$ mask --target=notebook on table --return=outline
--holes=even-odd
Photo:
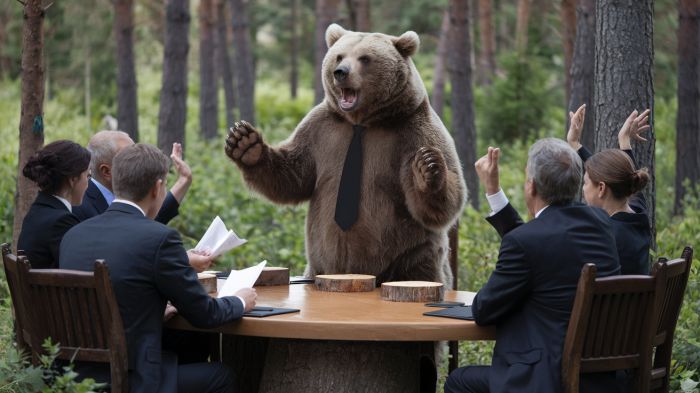
[[[451,307],[434,311],[426,312],[422,315],[433,316],[450,318],[466,320],[474,320],[471,306],[457,306],[455,307]]]
[[[265,317],[275,315],[290,313],[299,312],[299,309],[287,308],[281,308],[267,307],[261,306],[259,307],[255,307],[250,311],[243,314],[243,316],[250,317]]]

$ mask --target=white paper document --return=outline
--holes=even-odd
[[[240,245],[246,243],[247,239],[240,239],[233,230],[227,229],[225,225],[218,215],[210,225],[206,232],[195,248],[194,251],[205,251],[210,253],[214,258]]]
[[[218,297],[231,296],[235,294],[239,290],[243,288],[252,288],[262,271],[267,262],[266,260],[265,260],[256,265],[239,271],[233,270],[231,271],[222,288],[218,292]]]

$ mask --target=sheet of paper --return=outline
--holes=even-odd
[[[235,271],[237,270],[232,270],[225,282],[222,288],[218,293],[218,297],[230,296],[234,295],[237,291],[243,288],[252,288],[267,262],[266,260],[265,260],[256,265],[245,269]]]
[[[219,216],[216,216],[202,238],[194,249],[196,251],[205,251],[210,253],[215,257],[216,257],[246,242],[246,239],[240,239],[233,230],[228,230]]]

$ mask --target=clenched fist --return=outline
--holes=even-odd
[[[227,136],[225,150],[227,156],[236,162],[240,162],[248,166],[252,166],[257,164],[262,156],[264,145],[261,134],[249,123],[245,121],[241,121],[236,123],[230,129]]]
[[[423,147],[418,150],[414,158],[413,167],[414,183],[420,192],[436,192],[442,190],[445,185],[446,181],[447,168],[445,160],[441,152],[436,149],[428,147]]]

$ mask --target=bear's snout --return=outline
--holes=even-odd
[[[340,65],[334,70],[333,74],[335,79],[339,82],[344,82],[347,77],[350,71],[349,67],[348,67],[344,65]]]

